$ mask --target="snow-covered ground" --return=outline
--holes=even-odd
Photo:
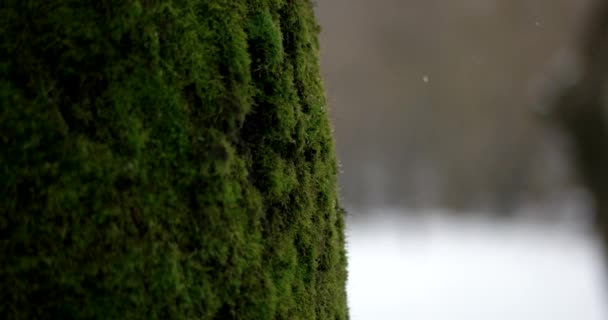
[[[439,213],[427,213],[418,217],[400,218],[379,213],[365,220],[349,219],[347,225],[347,235],[349,262],[348,296],[351,320],[384,319],[423,320],[608,320],[608,296],[604,289],[604,272],[597,243],[585,230],[571,225],[534,223],[529,221],[497,221],[485,218],[459,218]]]

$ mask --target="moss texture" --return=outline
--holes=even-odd
[[[6,0],[0,4],[0,315],[1,319],[346,319],[343,213],[337,200],[336,181],[337,168],[319,68],[317,32],[309,0],[190,0],[158,1]]]

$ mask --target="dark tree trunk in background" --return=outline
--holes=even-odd
[[[594,201],[595,211],[595,224],[605,243],[605,248],[608,248],[608,4],[604,1],[600,1],[591,15],[583,40],[581,73],[580,77],[574,86],[567,89],[558,102],[556,113],[558,119],[573,143],[575,160],[580,177],[591,193]]]
[[[338,202],[336,182],[337,167],[319,70],[317,32],[310,0],[193,0],[171,1],[133,0],[3,0],[0,5],[0,319],[347,319],[345,285],[346,275],[342,212]]]

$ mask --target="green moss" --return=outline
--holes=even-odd
[[[336,165],[319,69],[317,28],[309,0],[282,1],[188,0],[176,1],[25,1],[7,0],[0,7],[0,252],[0,314],[7,319],[346,319],[345,266],[343,219],[336,191]]]

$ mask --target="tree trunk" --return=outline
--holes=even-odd
[[[591,16],[583,41],[581,77],[574,86],[565,90],[557,105],[556,112],[559,121],[573,142],[576,164],[582,181],[588,188],[594,200],[595,212],[595,223],[599,232],[605,243],[605,248],[608,248],[608,99],[608,31],[608,3],[601,1]]]
[[[342,211],[338,202],[334,151],[323,88],[319,74],[317,29],[310,0],[261,0],[105,1],[5,0],[0,6],[0,313],[6,319],[347,319],[345,285],[346,276]]]

